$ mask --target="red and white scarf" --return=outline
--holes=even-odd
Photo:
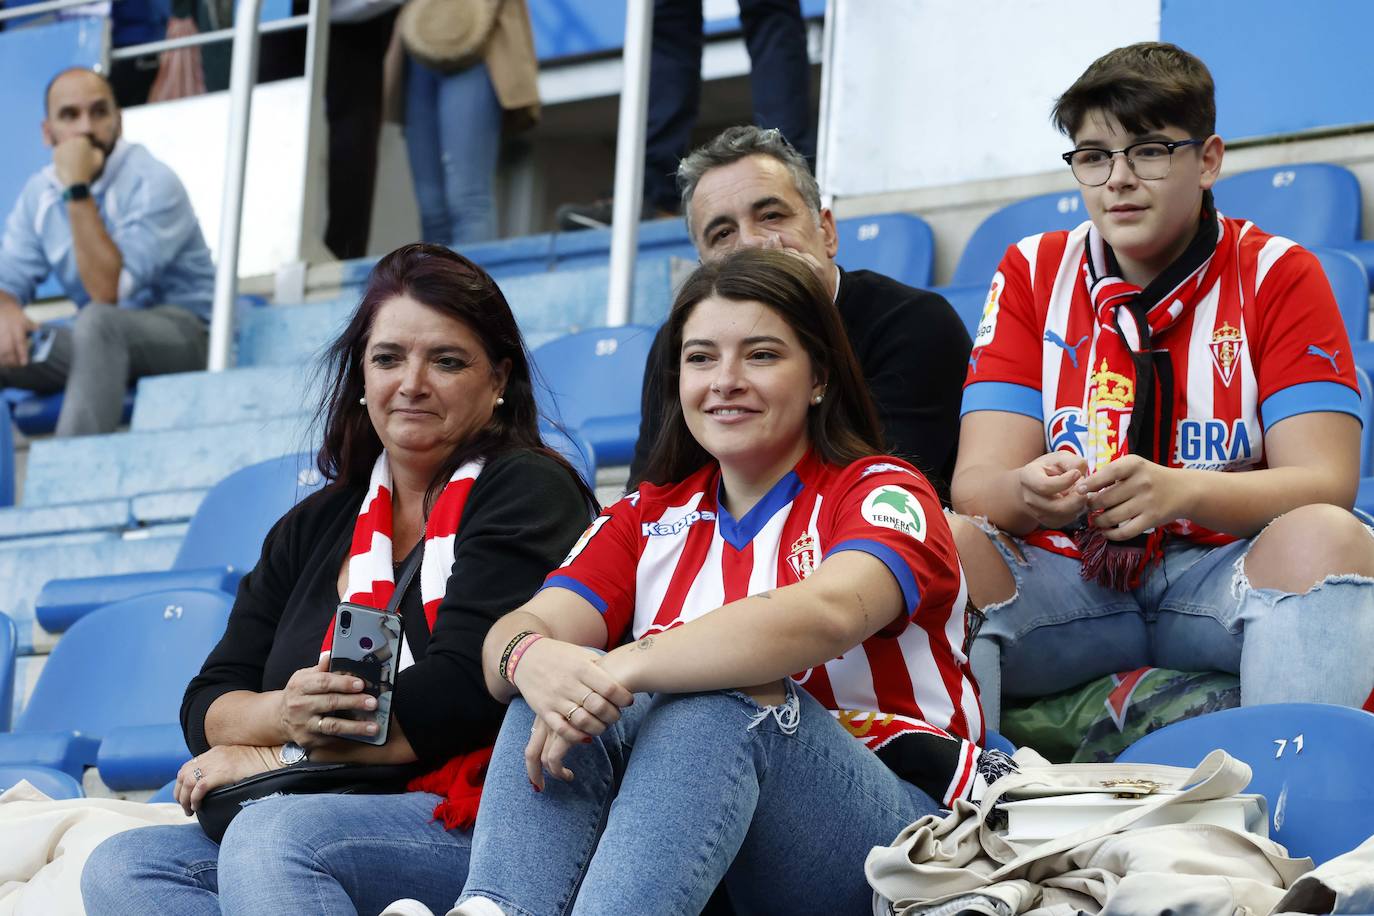
[[[1130,453],[1168,467],[1173,423],[1175,381],[1168,351],[1157,348],[1152,341],[1192,310],[1214,281],[1215,255],[1226,227],[1213,210],[1209,194],[1204,201],[1202,218],[1190,245],[1144,289],[1121,278],[1115,256],[1095,226],[1089,227],[1083,269],[1098,326],[1093,360],[1101,369],[1091,368],[1082,412],[1088,425],[1089,462],[1091,471]],[[1081,577],[1121,590],[1135,589],[1151,566],[1162,557],[1163,529],[1158,527],[1127,542],[1108,542],[1101,530],[1089,524],[1074,536],[1082,558]]]
[[[387,455],[384,451],[373,466],[368,492],[356,520],[348,559],[345,601],[385,611],[395,591],[395,568],[393,564],[393,484]],[[421,598],[427,629],[432,633],[439,607],[444,597],[455,560],[454,545],[468,496],[484,464],[479,460],[460,465],[439,495],[426,520],[419,577]],[[429,791],[444,797],[433,813],[448,828],[468,829],[475,820],[485,768],[492,752],[489,747],[456,756],[437,769],[412,780],[407,787],[411,791]],[[403,637],[396,672],[404,671],[415,662],[407,640]],[[322,652],[332,648],[333,618],[325,633]]]

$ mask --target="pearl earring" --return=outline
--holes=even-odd
[[[499,407],[504,405],[505,401],[503,397],[498,396],[495,402],[496,406]]]
[[[820,405],[823,400],[823,395],[817,394],[812,400],[812,405]]]
[[[359,398],[358,404],[365,407],[367,403],[365,395]]]

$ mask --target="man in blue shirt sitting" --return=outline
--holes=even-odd
[[[59,436],[104,433],[118,427],[126,386],[140,376],[204,369],[215,269],[185,189],[174,173],[142,147],[120,139],[121,115],[108,82],[90,69],[75,68],[60,72],[48,86],[42,132],[52,151],[52,164],[30,177],[7,220],[0,244],[0,387],[20,387],[46,394],[66,389],[56,431]],[[21,310],[47,275],[54,274],[79,310],[73,323],[37,327]]]

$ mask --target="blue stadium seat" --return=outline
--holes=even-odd
[[[546,445],[567,459],[590,489],[596,490],[596,462],[595,451],[590,442],[575,429],[560,429],[546,423],[541,423],[540,433]]]
[[[989,284],[978,286],[955,286],[940,288],[936,290],[947,299],[964,324],[971,338],[976,339],[980,320],[989,295]]]
[[[35,616],[46,630],[57,634],[99,606],[153,591],[178,588],[218,589],[232,594],[240,578],[256,564],[265,537],[273,524],[302,498],[318,489],[323,482],[308,455],[294,454],[260,462],[230,474],[207,494],[191,522],[170,571],[50,580],[35,599]]]
[[[80,779],[84,766],[95,765],[101,739],[117,728],[177,723],[183,691],[223,632],[233,598],[221,591],[185,589],[147,594],[103,607],[76,622],[53,649],[13,733],[0,735],[0,764],[34,764],[53,767]]]
[[[638,434],[643,371],[657,328],[641,325],[628,325],[611,328],[593,328],[553,340],[533,351],[533,360],[544,385],[536,384],[541,413],[549,421],[580,433],[591,444],[596,461],[602,465],[629,464]]]
[[[699,258],[682,218],[674,218],[640,222],[637,249],[637,259],[673,256],[694,262]],[[554,237],[554,252],[559,269],[608,264],[611,244],[611,229],[599,229],[558,233]]]
[[[1293,856],[1311,856],[1318,864],[1352,849],[1374,833],[1374,784],[1368,776],[1368,762],[1374,754],[1374,715],[1364,711],[1323,704],[1277,704],[1233,708],[1174,723],[1140,739],[1117,758],[1118,762],[1166,764],[1193,768],[1212,749],[1221,748],[1251,766],[1254,775],[1247,791],[1262,793],[1269,802],[1270,837],[1285,846]]]
[[[175,778],[178,770],[192,755],[187,747],[179,720],[159,724],[121,726],[110,729],[101,742],[97,751],[96,766],[102,781],[108,788],[118,792],[154,789]]]
[[[990,730],[985,734],[984,745],[987,749],[1001,750],[1009,755],[1014,753],[1016,749],[1015,745],[1007,738],[997,731]]]
[[[1356,373],[1360,388],[1362,429],[1361,434],[1361,453],[1360,472],[1362,477],[1374,476],[1374,386],[1368,372],[1357,364]]]
[[[18,388],[3,389],[3,396],[8,405],[14,423],[25,435],[34,436],[50,434],[55,430],[65,395],[58,393],[44,395]],[[133,413],[135,396],[132,390],[126,394],[122,410],[121,423],[128,423]]]
[[[50,799],[61,800],[84,797],[84,791],[78,779],[67,773],[53,768],[29,765],[19,766],[0,766],[0,794],[16,785],[22,780],[26,780]]]
[[[1370,304],[1368,280],[1362,264],[1349,252],[1329,248],[1313,247],[1312,251],[1318,258],[1331,286],[1347,330],[1352,342],[1368,340]]]
[[[1291,239],[1305,246],[1344,247],[1360,238],[1361,202],[1359,183],[1354,174],[1343,166],[1321,163],[1278,166],[1250,171],[1223,178],[1215,184],[1214,195],[1218,209],[1227,216],[1248,220],[1266,232]]]
[[[930,285],[934,259],[934,239],[929,225],[919,217],[909,214],[896,213],[839,220],[836,225],[839,241],[837,261],[844,268],[850,270],[873,270],[913,287],[926,288]]]
[[[10,418],[8,404],[0,399],[0,507],[10,506],[14,505],[15,477],[15,458],[13,428]]]
[[[13,620],[7,615],[0,613],[0,733],[10,731],[14,701],[15,676],[17,647],[17,631]]]
[[[974,286],[986,291],[1007,248],[1022,238],[1042,232],[1074,228],[1089,218],[1079,193],[1071,191],[1036,196],[1008,205],[993,213],[980,224],[966,245],[953,275],[951,286]]]

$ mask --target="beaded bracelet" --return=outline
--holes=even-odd
[[[498,668],[498,672],[503,679],[510,680],[507,676],[507,668],[512,654],[518,644],[524,639],[535,632],[530,630],[526,630],[518,633],[508,642],[501,656]]]
[[[531,632],[514,650],[509,661],[505,674],[505,679],[514,686],[514,675],[519,661],[532,645],[544,637],[540,634]]]

